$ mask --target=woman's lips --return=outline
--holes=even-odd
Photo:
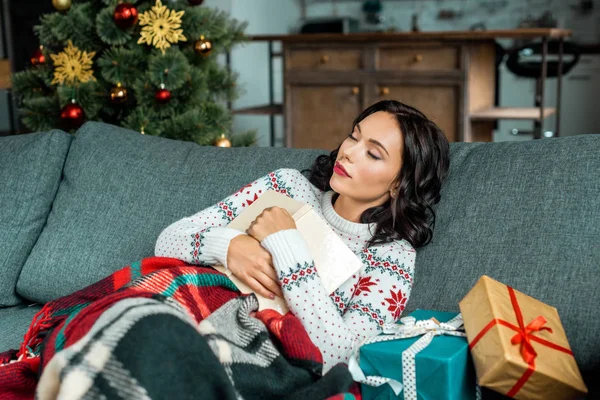
[[[336,163],[333,170],[336,174],[346,177],[350,177],[350,176],[341,164],[337,163]]]

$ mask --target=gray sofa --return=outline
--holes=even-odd
[[[58,130],[0,138],[0,341],[0,351],[17,347],[31,320],[42,304],[92,283],[126,265],[153,254],[155,241],[162,229],[177,220],[205,208],[268,171],[283,167],[304,169],[323,151],[273,148],[215,148],[144,135],[108,125],[89,122],[73,136]],[[415,309],[458,310],[458,302],[483,273],[558,308],[577,361],[591,391],[597,394],[597,383],[589,378],[600,371],[599,269],[600,261],[600,136],[581,136],[523,142],[451,144],[451,172],[438,206],[434,240],[417,254],[415,284],[407,312]]]

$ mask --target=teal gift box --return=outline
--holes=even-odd
[[[415,356],[417,400],[460,400],[476,398],[476,377],[466,337],[439,335],[434,337],[430,344]],[[360,368],[366,376],[377,376],[394,379],[403,384],[402,353],[423,336],[416,337],[373,343],[365,345],[360,348]],[[403,391],[396,396],[390,385],[386,384],[376,387],[362,384],[361,389],[363,400],[405,399]],[[419,321],[434,318],[441,322],[447,322],[457,316],[457,313],[441,312],[425,310],[417,310],[409,315]]]

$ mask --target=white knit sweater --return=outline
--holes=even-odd
[[[174,223],[165,229],[158,238],[155,249],[155,255],[177,258],[193,264],[226,265],[227,252],[230,241],[242,232],[226,227],[241,211],[267,190],[276,190],[304,203],[310,204],[363,262],[363,268],[332,293],[326,292],[313,266],[313,261],[303,238],[296,229],[284,230],[267,236],[260,244],[271,253],[288,307],[300,320],[314,343],[322,352],[325,372],[338,362],[347,362],[352,353],[363,338],[378,335],[384,323],[394,322],[400,317],[410,294],[414,273],[415,249],[405,240],[365,248],[375,225],[350,222],[337,214],[332,205],[333,191],[322,192],[311,184],[299,171],[291,169],[279,169],[243,187],[238,191],[215,205]]]

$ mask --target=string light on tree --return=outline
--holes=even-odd
[[[211,55],[210,54],[212,50],[212,43],[208,40],[202,35],[201,35],[199,40],[196,41],[194,45],[194,49],[196,53],[205,57],[209,55]]]
[[[40,65],[45,64],[46,60],[46,59],[43,53],[43,46],[39,46],[39,48],[35,50],[31,58],[30,59],[32,65]]]
[[[61,12],[67,11],[70,9],[71,5],[71,0],[52,0],[52,4],[56,10],[60,11]]]
[[[123,30],[127,29],[135,25],[138,21],[138,13],[137,9],[133,4],[127,3],[122,3],[117,5],[113,14],[113,19],[116,25]]]

